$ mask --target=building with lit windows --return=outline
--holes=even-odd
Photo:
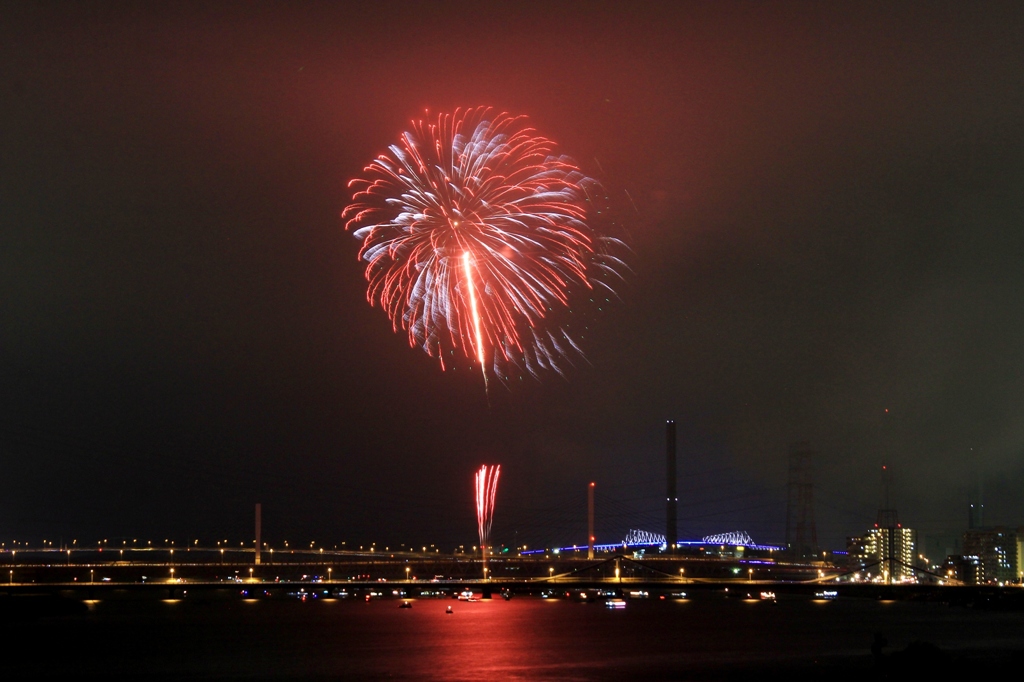
[[[862,566],[866,579],[890,582],[890,571],[892,582],[903,582],[914,581],[916,577],[913,567],[917,564],[916,560],[917,534],[914,530],[900,526],[887,528],[877,526],[861,536],[847,538],[848,561],[852,570]]]
[[[1024,583],[1024,527],[1017,529],[1017,578],[1018,582]]]
[[[1014,581],[1019,578],[1020,560],[1019,534],[1016,529],[1004,527],[990,527],[988,528],[973,528],[964,532],[962,554],[966,557],[977,557],[979,564],[979,583],[1005,583]]]
[[[862,566],[873,561],[871,552],[874,544],[874,540],[866,535],[858,536],[847,537],[846,544],[847,559],[848,567],[852,570],[856,570]]]
[[[948,582],[956,584],[978,584],[983,582],[983,576],[980,560],[975,556],[949,555],[946,560],[942,570],[942,574]]]

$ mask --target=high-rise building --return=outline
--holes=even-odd
[[[963,584],[978,584],[983,582],[983,574],[981,568],[981,562],[977,557],[971,556],[966,557],[962,555],[950,555],[947,558],[943,567],[943,575],[951,582],[955,582]]]
[[[882,504],[877,513],[877,519],[874,527],[864,536],[866,549],[869,556],[878,563],[874,571],[868,572],[886,583],[916,581],[916,573],[915,568],[918,564],[916,550],[918,544],[916,531],[902,526],[899,521],[897,510],[890,502],[891,471],[888,466],[883,464],[882,469]]]
[[[872,548],[874,544],[873,539],[865,535],[848,537],[846,542],[847,560],[849,568],[856,570],[862,566],[873,561],[871,554]]]
[[[968,529],[964,534],[962,552],[964,557],[976,557],[980,564],[980,583],[1001,583],[1010,582],[1018,578],[1020,562],[1018,556],[1020,551],[1018,540],[1018,533],[1014,528],[996,527]]]
[[[1019,582],[1024,582],[1024,527],[1019,527],[1017,530],[1017,578]]]
[[[847,538],[847,550],[851,568],[864,567],[865,576],[869,579],[876,579],[886,582],[906,582],[915,580],[917,534],[914,530],[900,526],[890,528],[877,526],[861,536]]]
[[[875,556],[879,561],[879,571],[884,582],[900,582],[911,581],[915,579],[915,574],[917,537],[916,531],[900,526],[893,528],[874,528],[868,531],[868,536],[874,539]]]

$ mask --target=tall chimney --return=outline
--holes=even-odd
[[[595,483],[591,482],[588,487],[588,559],[593,560],[594,556],[595,533],[594,530],[594,501]]]
[[[255,564],[260,565],[261,535],[261,504],[256,502],[255,507]]]
[[[677,491],[676,446],[676,432],[674,420],[667,420],[666,425],[666,469],[667,481],[666,504],[666,543],[668,552],[675,552],[678,540],[677,521],[677,506],[678,502]]]

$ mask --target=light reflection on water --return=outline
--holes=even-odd
[[[448,599],[412,599],[412,608],[399,609],[399,599],[322,601],[275,598],[251,600],[190,598],[169,609],[153,602],[107,599],[80,617],[39,620],[13,627],[0,624],[0,633],[15,651],[35,641],[61,641],[63,654],[49,673],[85,674],[253,677],[257,676],[428,679],[587,679],[660,678],[782,661],[808,662],[830,656],[870,668],[872,633],[882,631],[894,649],[919,639],[948,650],[1024,640],[1024,614],[979,612],[933,604],[840,600],[821,605],[808,600],[631,600],[622,611],[566,599],[515,598],[461,602]]]

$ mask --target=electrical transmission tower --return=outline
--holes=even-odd
[[[813,498],[813,466],[816,455],[807,442],[799,442],[792,446],[789,453],[788,486],[786,524],[786,544],[795,557],[809,557],[818,555],[818,549]]]
[[[882,481],[883,493],[882,506],[878,511],[876,526],[880,531],[879,536],[879,565],[886,584],[891,585],[895,572],[896,552],[895,544],[896,542],[897,530],[900,526],[897,511],[890,503],[890,491],[891,473],[886,465],[882,465]]]

